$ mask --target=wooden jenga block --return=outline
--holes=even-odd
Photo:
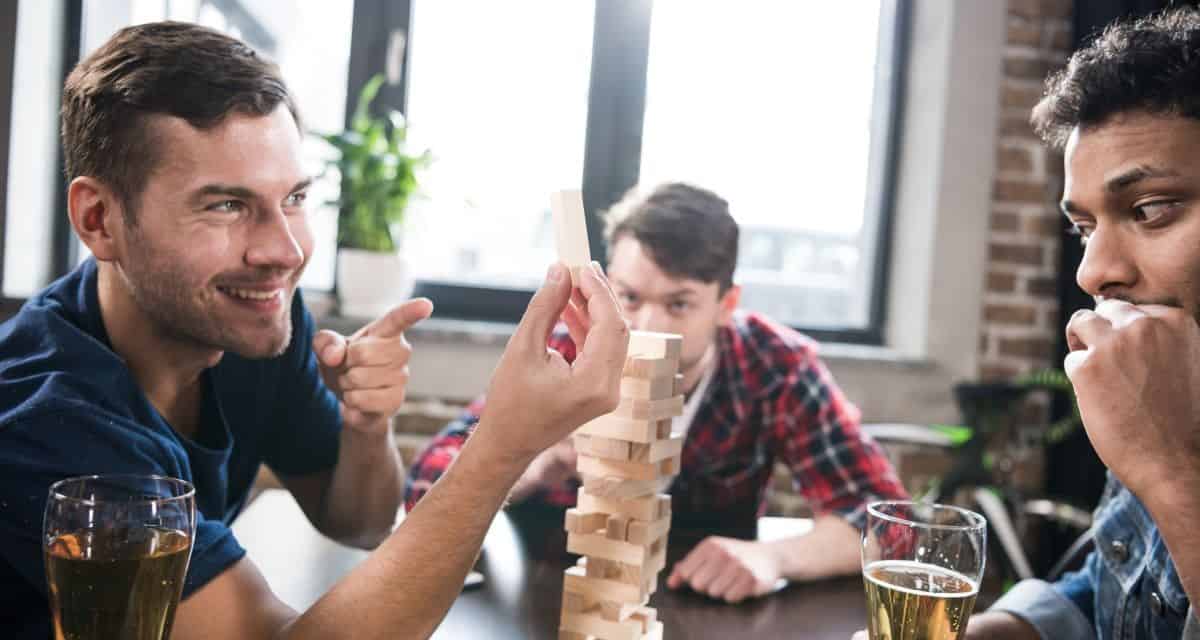
[[[671,419],[657,420],[640,420],[630,419],[610,414],[606,414],[598,417],[586,423],[579,428],[577,432],[587,436],[597,436],[610,439],[644,443],[649,443],[669,436],[671,427]],[[659,436],[665,430],[667,436]]]
[[[616,622],[625,620],[630,618],[638,610],[634,606],[616,602],[601,602],[600,605],[602,617],[607,620]]]
[[[680,460],[678,456],[677,456],[664,459],[661,464],[661,471],[663,476],[671,476],[679,474],[679,464]]]
[[[641,518],[645,520],[650,520],[665,517],[670,517],[672,514],[672,501],[670,496],[661,494],[656,496],[656,508],[655,513],[657,514],[657,518]]]
[[[626,359],[623,369],[622,378],[637,378],[642,379],[663,377],[678,373],[678,362],[663,359],[640,356],[631,356]]]
[[[572,612],[582,612],[589,608],[589,598],[580,593],[564,590],[563,595],[563,599],[562,610]]]
[[[595,564],[596,558],[590,560],[586,568],[589,576],[619,582],[623,584],[650,589],[656,577],[665,566],[665,552],[660,550],[649,557],[643,565],[636,565],[603,559],[600,564]]]
[[[648,546],[634,545],[624,541],[615,541],[599,534],[588,534],[568,533],[567,540],[567,552],[588,556],[593,560],[597,558],[641,566],[654,557],[657,551]]]
[[[645,602],[648,594],[644,585],[632,585],[609,579],[587,575],[581,567],[569,567],[564,574],[564,592],[579,594],[583,599],[604,602],[613,602],[636,605]]]
[[[682,374],[675,374],[652,378],[645,378],[627,377],[621,379],[620,388],[620,395],[621,399],[630,398],[653,400],[658,400],[670,397],[682,393]]]
[[[560,629],[595,636],[604,640],[643,640],[644,636],[642,624],[638,621],[630,619],[617,622],[606,620],[602,617],[599,606],[594,609],[580,613],[564,613],[560,625]]]
[[[565,517],[564,528],[567,532],[582,533],[593,533],[606,527],[608,518],[607,514],[596,512],[585,512],[577,508],[567,509]]]
[[[618,499],[588,494],[584,488],[580,488],[577,494],[577,508],[584,512],[601,512],[622,515],[639,520],[655,520],[662,516],[663,500],[665,497],[668,511],[670,500],[668,496],[651,495],[633,498]]]
[[[629,527],[631,521],[626,517],[618,515],[612,515],[608,517],[606,531],[606,535],[610,540],[626,541]]]
[[[629,460],[632,442],[597,436],[582,434],[573,435],[575,449],[578,454],[616,460]]]
[[[587,475],[603,477],[613,477],[634,480],[655,480],[662,477],[677,474],[677,469],[671,462],[673,458],[652,462],[636,462],[600,459],[580,454],[577,458],[577,471],[582,475]]]
[[[622,398],[619,405],[610,415],[636,420],[662,420],[679,415],[683,412],[684,398],[681,394],[658,400],[646,400],[634,398]]]
[[[591,261],[591,257],[586,224],[586,219],[581,190],[564,190],[551,193],[551,208],[556,237],[556,242],[559,259],[567,265],[570,270],[574,286],[579,287],[579,269],[588,267]]]
[[[670,526],[670,515],[651,522],[635,520],[629,522],[626,540],[633,544],[648,545],[664,536],[668,533]]]
[[[680,456],[685,438],[683,434],[673,434],[667,438],[648,443],[630,443],[629,455],[627,459],[633,462],[654,463],[668,458]]]
[[[586,634],[579,633],[563,629],[559,629],[558,634],[558,640],[592,640],[592,637]]]
[[[634,330],[630,332],[628,355],[633,356],[646,356],[678,361],[681,355],[682,345],[682,335]]]
[[[581,473],[583,487],[586,492],[598,497],[619,498],[632,498],[651,495],[658,491],[659,483],[658,479],[650,480],[634,480],[611,476],[597,476]]]

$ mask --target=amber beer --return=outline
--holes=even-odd
[[[871,640],[958,640],[965,635],[966,623],[972,612],[978,591],[978,584],[962,574],[930,564],[901,560],[876,561],[863,568],[867,599],[869,636]]]
[[[189,558],[190,542],[187,533],[175,530],[143,527],[137,529],[119,528],[93,529],[61,534],[50,541],[45,550],[46,571],[56,640],[163,640],[169,637],[176,607],[180,599]]]

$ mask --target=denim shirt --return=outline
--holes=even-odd
[[[1149,513],[1138,499],[1110,474],[1107,486],[1094,518],[1095,549],[1088,556],[1081,570],[1067,574],[1054,585],[1038,580],[1023,580],[991,608],[1020,616],[1035,627],[1044,640],[1071,640],[1077,638],[1096,638],[1100,640],[1200,640],[1200,622],[1194,619],[1187,597],[1166,547]]]

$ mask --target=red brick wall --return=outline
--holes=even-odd
[[[982,379],[1005,379],[1022,372],[1053,365],[1054,349],[1060,326],[1056,294],[1061,220],[1056,203],[1061,193],[1062,177],[1061,157],[1043,147],[1029,126],[1029,113],[1041,95],[1045,75],[1065,63],[1070,42],[1071,0],[1009,0],[998,134],[996,173],[994,177],[982,315],[980,373]]]

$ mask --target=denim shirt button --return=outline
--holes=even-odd
[[[1129,557],[1129,551],[1127,545],[1123,542],[1119,540],[1116,540],[1111,543],[1110,548],[1112,554],[1115,560],[1119,563],[1124,563]]]
[[[1156,590],[1150,594],[1149,600],[1150,608],[1153,614],[1160,617],[1163,615],[1165,609],[1163,600],[1160,594]]]

